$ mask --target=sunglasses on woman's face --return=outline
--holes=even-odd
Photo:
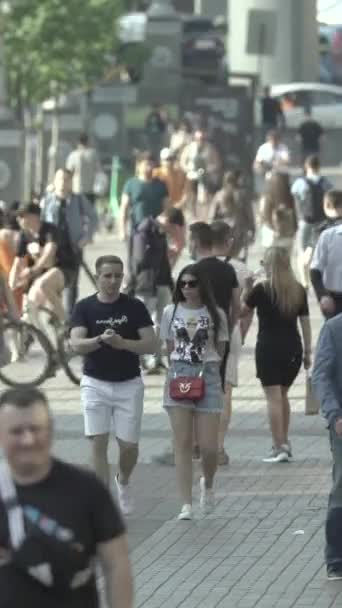
[[[194,280],[185,281],[181,280],[179,284],[180,284],[180,288],[183,289],[187,287],[190,288],[196,288],[198,285],[198,281],[194,279]]]

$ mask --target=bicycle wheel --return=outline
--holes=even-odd
[[[25,322],[21,322],[17,324],[6,320],[3,327],[4,346],[8,354],[8,363],[1,367],[0,372],[0,380],[5,384],[12,387],[32,387],[40,385],[51,375],[51,371],[53,367],[53,353],[50,345],[45,335],[33,326]]]
[[[43,333],[50,343],[51,347],[56,351],[58,348],[57,332],[58,334],[59,323],[57,318],[53,311],[46,307],[42,306],[36,306],[30,302],[28,306],[23,320],[36,328]]]
[[[73,350],[70,342],[69,331],[64,331],[66,332],[61,333],[58,339],[58,351],[59,355],[60,363],[69,379],[76,385],[80,385],[82,373],[83,365],[83,356]]]

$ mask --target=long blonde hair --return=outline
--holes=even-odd
[[[264,264],[267,277],[267,283],[269,283],[273,299],[283,314],[289,317],[298,314],[304,302],[304,292],[302,287],[296,279],[293,269],[292,269],[289,255],[286,249],[279,247],[271,247],[266,252],[264,259]]]

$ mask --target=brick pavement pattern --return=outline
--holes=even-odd
[[[240,375],[240,386],[234,393],[232,426],[225,444],[231,458],[230,467],[221,467],[217,479],[217,506],[211,515],[202,518],[196,506],[194,522],[176,522],[179,507],[174,468],[157,466],[152,459],[169,447],[171,438],[167,416],[161,408],[163,377],[146,377],[146,400],[139,462],[133,477],[133,489],[137,505],[136,514],[127,521],[135,576],[137,608],[305,608],[336,608],[342,606],[342,583],[326,582],[323,558],[324,523],[330,480],[331,461],[325,424],[321,417],[304,417],[305,377],[302,372],[290,394],[292,409],[291,434],[294,451],[294,463],[270,465],[260,462],[271,446],[264,397],[255,373],[253,349],[256,335],[255,322],[243,352]],[[47,382],[45,386],[53,407],[56,420],[55,452],[59,456],[83,465],[89,463],[89,447],[83,436],[83,426],[78,389],[60,372],[56,378]],[[122,251],[114,236],[98,238],[87,255],[90,264],[100,253]],[[194,476],[195,506],[199,493],[199,467],[196,463]],[[318,309],[313,305],[313,323],[316,335],[320,324]],[[113,441],[110,456],[114,469],[117,453]],[[89,293],[90,285],[83,278],[82,293]]]

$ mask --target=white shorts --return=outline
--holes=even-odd
[[[242,344],[241,332],[239,324],[237,324],[234,329],[231,336],[230,341],[230,347],[229,354],[227,360],[225,374],[225,384],[230,384],[235,387],[238,386],[238,369],[240,357],[241,356]]]
[[[107,382],[83,375],[81,382],[81,402],[83,407],[85,435],[89,437],[109,433],[113,425],[116,438],[129,443],[138,443],[140,438],[144,398],[144,386],[141,377],[121,382]]]

